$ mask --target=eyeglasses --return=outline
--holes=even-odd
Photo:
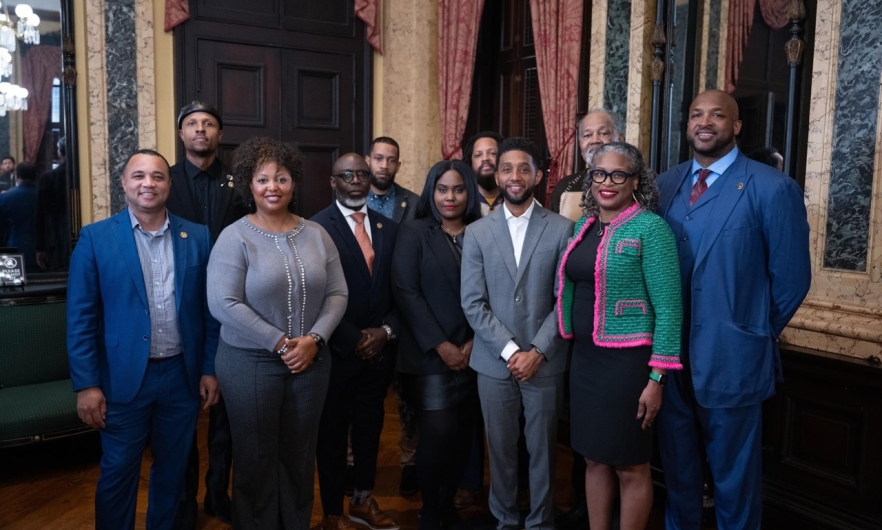
[[[593,182],[601,184],[605,182],[608,177],[611,180],[613,184],[623,184],[629,178],[636,176],[638,173],[627,173],[623,171],[616,171],[609,173],[600,169],[589,170],[588,175]]]
[[[342,179],[345,183],[350,183],[357,177],[360,182],[366,182],[370,179],[371,173],[368,171],[361,170],[357,171],[344,171],[332,176]]]

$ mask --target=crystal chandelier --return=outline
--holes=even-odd
[[[39,16],[35,14],[30,6],[26,4],[18,4],[15,8],[15,13],[18,18],[17,27],[18,36],[27,44],[38,45],[40,42],[40,34],[36,27],[40,25],[40,20]]]
[[[11,77],[13,72],[13,54],[16,50],[17,38],[28,44],[37,46],[40,42],[40,34],[37,28],[40,23],[40,19],[29,5],[22,3],[15,6],[14,12],[18,20],[15,26],[10,18],[6,4],[2,5],[3,11],[0,15],[0,79]],[[18,85],[3,80],[0,84],[0,116],[5,116],[8,111],[27,110],[27,104],[28,90]]]

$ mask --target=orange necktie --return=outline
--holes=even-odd
[[[366,214],[362,212],[357,212],[350,215],[356,223],[355,232],[355,237],[362,251],[369,270],[372,275],[372,264],[375,256],[369,236],[367,234],[364,224]]]

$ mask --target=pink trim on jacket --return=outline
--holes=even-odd
[[[558,289],[559,297],[562,297],[565,283],[565,266],[570,254],[583,238],[589,227],[595,222],[596,218],[593,217],[586,220],[578,235],[572,238],[565,251],[558,271]],[[563,311],[559,300],[557,306],[559,332],[564,339],[573,339],[574,333],[566,333],[563,320]]]

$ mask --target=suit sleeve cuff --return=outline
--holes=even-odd
[[[504,348],[501,353],[501,357],[507,362],[515,352],[519,350],[518,346],[513,340],[509,340]]]

